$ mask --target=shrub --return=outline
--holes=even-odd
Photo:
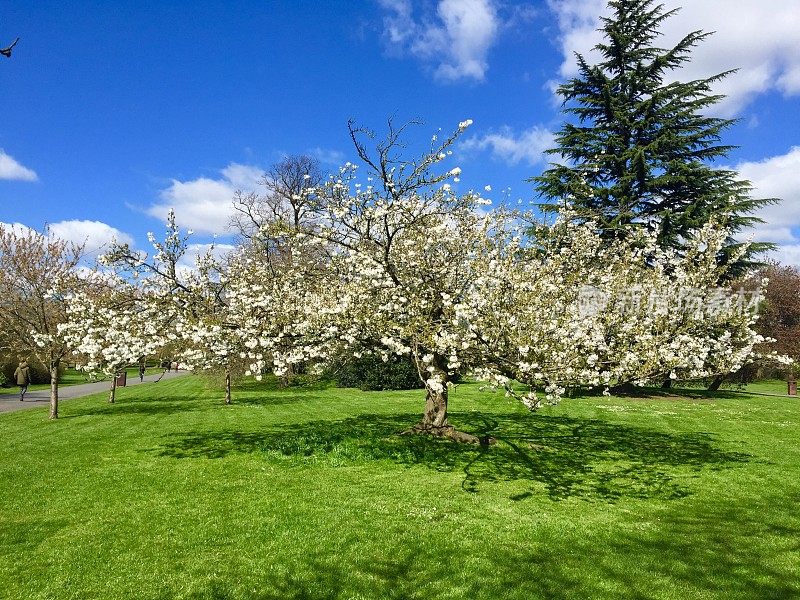
[[[335,366],[330,376],[337,381],[338,387],[352,387],[367,391],[417,389],[424,387],[415,366],[408,357],[394,357],[385,362],[378,356],[367,355],[360,358],[343,361]]]
[[[50,383],[50,376],[49,369],[36,358],[30,357],[27,360],[30,371],[31,384],[46,384]],[[0,365],[0,370],[8,385],[16,385],[16,380],[14,373],[19,363],[19,358],[15,357],[3,356]],[[65,369],[63,362],[59,367],[59,379],[63,376]]]

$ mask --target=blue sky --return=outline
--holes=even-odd
[[[488,0],[368,0],[361,2],[113,2],[0,2],[0,45],[21,37],[10,59],[0,57],[3,117],[0,121],[0,221],[41,229],[46,222],[55,234],[99,248],[114,236],[146,250],[146,231],[162,232],[165,210],[174,206],[180,222],[196,231],[195,242],[208,243],[216,233],[223,243],[233,190],[252,188],[261,173],[287,153],[315,154],[329,170],[354,157],[345,127],[349,117],[380,132],[389,116],[400,122],[415,118],[424,120],[410,142],[424,142],[440,128],[448,132],[464,119],[474,120],[452,158],[463,171],[460,189],[491,187],[493,199],[532,200],[534,192],[525,179],[543,170],[543,153],[562,120],[553,86],[574,72],[573,51],[591,52],[603,0],[542,0],[531,2]],[[728,97],[716,114],[740,119],[723,141],[740,146],[726,162],[755,183],[757,195],[783,197],[783,205],[763,211],[767,224],[754,232],[757,238],[781,243],[780,261],[800,265],[800,25],[796,0],[666,0],[666,6],[688,5],[665,26],[664,45],[695,28],[718,32],[700,47],[681,78],[700,77],[733,68],[740,69],[718,87]]]

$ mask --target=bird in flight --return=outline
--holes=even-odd
[[[18,42],[20,38],[18,36],[8,47],[1,49],[0,50],[0,54],[1,54],[6,57],[10,58],[11,56],[12,50],[14,47]]]

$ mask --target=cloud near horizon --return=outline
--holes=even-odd
[[[86,257],[95,257],[108,250],[114,241],[134,247],[135,243],[133,237],[101,221],[85,220],[66,220],[48,225],[48,230],[52,236],[83,246]]]
[[[45,231],[53,238],[57,238],[84,247],[84,258],[94,259],[108,249],[113,241],[134,247],[135,243],[132,236],[120,230],[101,221],[83,220],[66,220],[46,225]],[[0,223],[2,225],[23,234],[34,232],[39,234],[43,232],[21,223]]]
[[[800,146],[794,146],[785,154],[767,158],[760,161],[749,161],[738,164],[735,168],[742,177],[753,184],[752,196],[756,198],[780,198],[780,203],[762,207],[755,215],[766,221],[748,232],[755,240],[778,243],[781,247],[771,256],[783,263],[800,266]]]
[[[232,163],[220,171],[221,177],[217,179],[202,177],[187,181],[172,180],[171,184],[160,192],[160,200],[146,209],[146,213],[161,220],[165,220],[170,209],[174,209],[177,221],[181,226],[199,233],[216,234],[225,233],[229,228],[229,222],[234,213],[233,200],[236,191],[241,190],[246,192],[255,190],[264,173],[264,169],[255,166]]]

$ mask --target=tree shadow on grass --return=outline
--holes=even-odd
[[[472,538],[445,548],[438,544],[426,544],[410,536],[378,553],[365,553],[361,546],[344,547],[336,554],[323,555],[310,549],[299,559],[276,557],[270,568],[254,576],[245,592],[224,578],[212,580],[183,598],[217,600],[236,597],[251,600],[333,600],[341,598],[470,598],[569,599],[576,598],[641,599],[674,596],[677,589],[686,597],[723,598],[798,598],[800,582],[790,557],[797,555],[796,530],[771,543],[754,544],[770,527],[758,511],[734,506],[720,512],[709,505],[687,514],[685,506],[666,513],[651,532],[623,526],[600,548],[590,535],[573,534],[509,548],[488,538],[484,547],[476,547]]]
[[[107,416],[120,415],[168,415],[193,411],[203,409],[196,397],[168,396],[161,396],[153,398],[122,399],[118,398],[115,403],[107,403],[107,396],[94,405],[75,409],[69,407],[62,411],[60,418],[71,418],[101,415]]]
[[[282,393],[290,393],[295,390],[299,393],[311,391],[321,391],[336,387],[333,381],[327,379],[317,378],[306,376],[296,376],[290,380],[288,384],[284,385],[279,378],[274,376],[264,377],[261,381],[249,378],[243,378],[236,381],[234,385],[234,391],[255,392],[275,391]]]
[[[676,588],[689,586],[727,598],[800,598],[800,577],[797,569],[799,553],[797,541],[800,530],[795,527],[785,528],[784,532],[775,531],[770,521],[782,515],[770,512],[768,500],[762,507],[757,506],[763,499],[752,499],[748,506],[720,505],[713,510],[691,511],[673,510],[663,516],[658,535],[644,537],[631,531],[619,536],[612,545],[614,551],[640,557],[639,572],[647,572],[663,579],[671,578],[677,581]],[[621,579],[627,577],[620,567],[606,558],[604,572],[605,577]],[[632,575],[627,574],[631,585],[638,585],[643,593],[647,588],[641,577],[636,581]],[[788,499],[779,497],[774,500],[780,505]]]
[[[246,381],[238,383],[232,391],[233,404],[254,407],[268,407],[295,404],[299,402],[330,401],[330,397],[325,394],[326,391],[339,389],[329,381],[311,381],[306,383],[282,387],[278,381],[273,380],[260,382],[254,381]]]
[[[678,589],[685,598],[800,598],[800,578],[796,567],[800,549],[797,541],[800,530],[796,525],[775,530],[774,519],[786,518],[766,507],[784,504],[786,497],[772,499],[750,498],[748,502],[725,504],[706,501],[689,509],[684,504],[662,512],[642,530],[630,523],[615,530],[613,537],[599,550],[590,538],[567,540],[568,547],[552,546],[538,550],[523,549],[514,556],[499,554],[493,558],[496,581],[512,581],[516,578],[521,597],[566,598],[636,598],[673,597]],[[534,571],[535,565],[548,564],[548,568]],[[613,582],[615,586],[613,593],[604,582]]]
[[[239,396],[234,392],[232,401],[234,405],[262,408],[267,408],[276,406],[297,404],[299,402],[310,402],[326,399],[319,395],[311,393],[307,389],[297,390],[304,393],[291,394],[284,391],[279,394],[263,394],[248,396]]]
[[[56,520],[50,519],[27,519],[22,521],[8,520],[0,528],[0,556],[11,563],[28,553],[55,536],[70,525],[69,521],[65,519]]]
[[[686,402],[702,400],[741,399],[743,395],[748,395],[748,392],[740,392],[733,390],[721,390],[713,391],[702,388],[680,387],[665,388],[659,387],[640,387],[631,385],[611,390],[611,395],[618,398],[639,399],[644,399],[648,400],[657,399],[679,402]],[[604,398],[603,389],[596,388],[592,389],[581,389],[573,393],[573,398]]]
[[[740,399],[744,396],[750,395],[748,392],[724,389],[716,390],[715,391],[702,388],[681,387],[669,388],[671,389],[649,388],[642,390],[651,397],[656,397],[673,398],[677,400],[710,400],[708,401],[727,399]]]
[[[201,588],[181,596],[189,600],[226,600],[230,598],[246,598],[250,600],[338,600],[346,598],[366,598],[403,599],[440,597],[439,593],[433,596],[429,595],[432,587],[440,591],[450,591],[447,568],[439,567],[441,557],[432,557],[427,550],[425,560],[421,559],[421,548],[414,544],[413,549],[402,548],[402,556],[396,554],[390,559],[371,557],[363,565],[361,560],[353,561],[351,554],[346,557],[317,555],[312,551],[299,563],[281,564],[281,568],[267,570],[259,579],[248,587],[256,588],[246,592],[238,591],[227,579],[215,578],[203,584]],[[434,587],[425,579],[435,571],[439,576]],[[158,600],[166,600],[175,596],[173,590],[160,595]]]
[[[408,467],[421,466],[445,472],[463,472],[462,489],[476,493],[481,484],[506,481],[522,481],[531,483],[531,491],[512,496],[512,500],[524,500],[542,486],[552,499],[580,498],[612,501],[622,498],[681,498],[691,493],[686,483],[697,471],[728,468],[749,461],[749,455],[718,449],[711,435],[704,433],[667,433],[594,419],[526,414],[497,414],[477,411],[452,414],[452,420],[459,428],[480,436],[494,436],[498,442],[492,447],[472,446],[427,436],[398,434],[418,417],[415,413],[392,415],[367,414],[338,421],[320,421],[286,425],[270,430],[254,432],[223,431],[171,434],[158,454],[165,457],[219,459],[234,453],[264,453],[267,458],[286,457],[326,462],[333,466],[384,460]]]

